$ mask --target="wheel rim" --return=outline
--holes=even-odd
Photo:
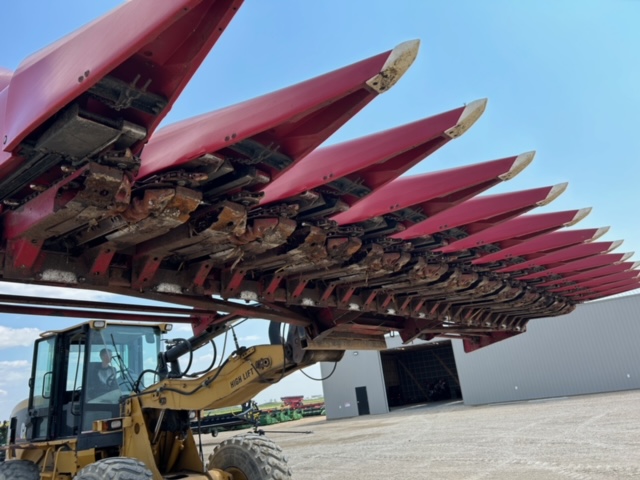
[[[234,480],[249,480],[247,476],[246,476],[244,472],[235,467],[231,467],[224,470],[228,473],[232,475]]]

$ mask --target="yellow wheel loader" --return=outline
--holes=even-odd
[[[0,463],[0,480],[154,480],[167,479],[252,480],[291,479],[291,473],[282,450],[265,436],[254,433],[237,436],[222,442],[205,463],[191,429],[194,415],[201,410],[241,404],[249,400],[262,390],[298,369],[319,361],[338,361],[344,352],[339,350],[303,350],[295,329],[291,330],[286,341],[271,337],[274,344],[238,348],[217,367],[201,372],[189,372],[194,350],[209,343],[214,334],[206,332],[188,339],[165,342],[162,337],[170,328],[169,324],[118,323],[95,320],[62,330],[45,332],[35,343],[29,399],[18,405],[11,414],[5,462]],[[182,369],[179,358],[189,356],[186,368]]]

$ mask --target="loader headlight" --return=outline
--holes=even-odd
[[[157,326],[159,327],[159,328],[162,333],[166,333],[171,331],[173,327],[173,325],[169,323],[163,323]]]

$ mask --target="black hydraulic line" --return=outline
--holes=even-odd
[[[325,377],[323,378],[315,378],[309,375],[302,369],[300,369],[300,372],[308,378],[314,381],[324,381],[328,379],[335,373],[337,365],[338,362],[334,362],[334,365],[331,372]]]
[[[195,335],[183,342],[179,343],[168,350],[164,353],[165,362],[169,363],[174,362],[183,355],[194,351],[209,343],[212,340],[221,333],[221,330],[226,329],[224,324],[218,325],[211,328],[198,335]]]
[[[175,378],[179,378],[188,374],[193,362],[193,353],[194,349],[188,339],[181,338],[177,338],[172,341],[177,343],[170,350],[181,345],[186,345],[180,350],[185,350],[185,353],[189,353],[189,361],[187,366],[184,371],[180,370],[178,363],[176,361],[177,359],[171,361],[167,360],[167,362],[171,364],[172,370],[170,376]]]
[[[268,330],[268,334],[270,342],[270,344],[274,345],[278,345],[284,343],[283,336],[281,330],[282,322],[270,321]]]
[[[224,366],[231,360],[231,356],[219,365],[217,372],[213,377],[205,381],[190,391],[186,392],[181,390],[170,387],[159,387],[156,389],[149,390],[134,394],[131,395],[131,397],[140,397],[145,395],[162,393],[163,392],[172,392],[181,395],[185,396],[189,396],[193,395],[202,389],[207,388],[217,379],[221,372]]]
[[[212,360],[210,364],[206,369],[184,375],[191,378],[194,378],[204,374],[208,372],[213,369],[217,360],[217,347],[215,343],[215,341],[211,340],[210,343],[212,345],[213,349],[213,356]]]

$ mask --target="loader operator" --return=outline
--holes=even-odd
[[[109,391],[117,388],[116,377],[116,369],[111,365],[112,355],[111,351],[105,348],[100,351],[100,356],[102,363],[97,372],[98,379],[102,390],[105,391]]]

